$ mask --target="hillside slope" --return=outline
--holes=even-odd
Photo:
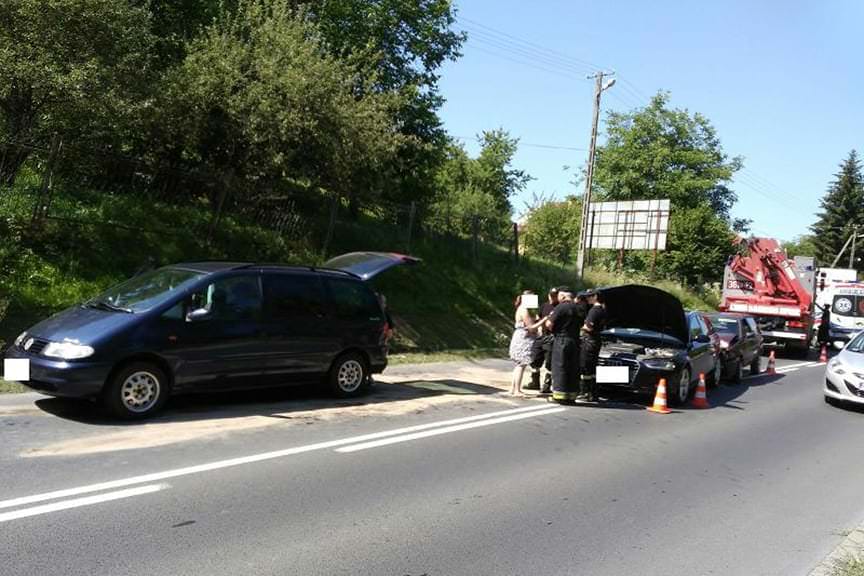
[[[7,341],[37,320],[85,299],[145,267],[199,259],[219,259],[314,264],[326,259],[301,241],[290,241],[268,230],[225,217],[209,244],[202,242],[203,231],[207,229],[209,212],[148,204],[120,197],[96,207],[87,207],[86,220],[48,220],[35,230],[16,223],[26,222],[27,211],[0,204],[0,235],[8,236],[0,250],[0,342]],[[542,294],[549,287],[564,284],[580,287],[572,272],[562,266],[522,257],[517,265],[507,250],[480,242],[475,256],[469,239],[421,235],[413,240],[411,253],[424,259],[420,266],[395,268],[375,280],[376,288],[386,295],[397,325],[396,351],[474,350],[505,347],[509,341],[513,298],[528,287]],[[407,251],[405,239],[399,231],[368,214],[361,214],[358,219],[339,224],[332,239],[330,255],[357,250]],[[683,299],[688,307],[707,308],[712,304],[670,283],[660,283]],[[635,280],[594,273],[587,278],[588,285],[621,283]],[[117,221],[133,225],[118,226]]]

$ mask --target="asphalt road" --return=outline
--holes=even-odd
[[[399,368],[362,403],[333,403],[303,391],[175,401],[166,414],[148,425],[120,425],[95,417],[86,406],[28,395],[0,397],[0,575],[359,575],[688,575],[806,575],[842,538],[844,531],[864,521],[862,412],[825,406],[820,389],[825,366],[780,360],[781,375],[757,377],[709,392],[712,410],[681,410],[666,416],[645,412],[644,406],[619,399],[603,407],[558,407],[536,399],[510,400],[500,396],[506,362]]]

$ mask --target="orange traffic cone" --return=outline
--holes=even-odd
[[[771,350],[769,355],[767,368],[766,371],[767,374],[776,374],[775,365],[775,354],[773,350]]]
[[[823,344],[821,348],[821,350],[819,360],[820,363],[827,363],[828,359],[827,349],[827,345]]]
[[[694,398],[691,404],[692,408],[706,409],[711,407],[707,399],[707,392],[704,373],[700,373],[699,380]]]
[[[666,386],[666,379],[660,379],[656,392],[653,406],[646,409],[655,413],[668,414],[672,411],[667,407]]]

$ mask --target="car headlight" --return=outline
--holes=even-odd
[[[649,368],[657,370],[671,371],[675,369],[675,364],[671,361],[666,359],[660,358],[651,358],[643,361],[644,365]]]
[[[91,356],[95,351],[92,347],[71,342],[50,342],[44,349],[42,353],[45,356],[67,360],[80,359]]]
[[[853,373],[853,375],[857,378],[862,381],[864,381],[864,373]]]
[[[840,375],[846,374],[842,367],[842,362],[837,358],[835,358],[830,361],[828,365],[828,369],[837,374]]]
[[[21,347],[24,341],[27,336],[27,331],[23,332],[15,339],[14,344],[15,347]]]
[[[661,348],[646,348],[645,350],[646,354],[650,356],[654,359],[659,358],[673,358],[676,353],[672,350],[665,349]]]
[[[720,348],[722,349],[726,349],[729,347],[729,343],[727,341],[721,340],[720,343]]]

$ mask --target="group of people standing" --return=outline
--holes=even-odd
[[[596,371],[601,345],[601,334],[606,324],[606,313],[601,294],[591,288],[575,294],[570,288],[563,286],[549,290],[546,302],[538,309],[530,304],[537,299],[532,291],[526,289],[515,301],[515,326],[508,354],[515,364],[510,391],[511,395],[522,395],[522,382],[526,369],[531,369],[531,384],[525,389],[538,389],[541,395],[550,395],[555,402],[597,401]],[[541,383],[541,370],[545,366],[546,376]]]

